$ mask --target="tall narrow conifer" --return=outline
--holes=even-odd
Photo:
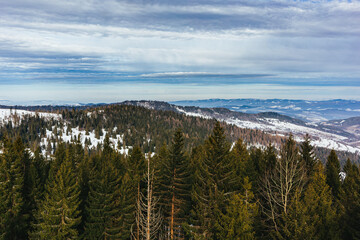
[[[340,171],[340,165],[336,152],[333,150],[331,150],[330,154],[328,157],[326,164],[326,181],[327,183],[330,187],[334,196],[338,199],[339,195],[341,184],[339,175]]]
[[[182,223],[186,214],[187,204],[189,201],[189,193],[190,187],[189,180],[188,163],[183,151],[184,141],[182,132],[178,129],[175,133],[172,142],[170,146],[168,158],[163,162],[162,171],[163,172],[161,181],[162,189],[160,197],[164,205],[163,211],[166,219],[166,224],[168,228],[168,235],[170,239],[181,239],[183,235],[181,228]]]
[[[78,226],[81,220],[79,208],[80,202],[79,196],[80,194],[80,189],[78,179],[73,161],[68,150],[65,158],[61,163],[55,175],[50,179],[46,186],[45,198],[40,205],[37,216],[37,225],[35,231],[31,233],[31,239],[76,239],[79,237]]]

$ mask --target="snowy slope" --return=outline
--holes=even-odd
[[[96,148],[99,144],[103,144],[105,136],[107,131],[103,130],[103,134],[98,140],[95,136],[95,132],[93,131],[86,134],[86,130],[79,130],[79,128],[72,128],[67,135],[67,125],[65,122],[62,129],[57,129],[58,137],[65,142],[71,142],[74,140],[79,140],[82,145],[85,146],[85,141],[92,143],[87,147],[92,148]],[[0,126],[5,123],[7,123],[11,120],[14,124],[18,120],[20,124],[22,118],[23,119],[26,116],[36,116],[37,113],[39,117],[46,119],[51,119],[60,120],[62,119],[61,115],[53,113],[42,112],[38,112],[22,110],[0,109]],[[118,151],[123,154],[127,154],[132,147],[130,146],[122,146],[123,140],[123,135],[118,135],[114,138],[110,137],[110,141],[114,148]],[[46,150],[48,145],[48,141],[53,138],[53,139],[57,138],[54,132],[56,126],[53,126],[52,131],[46,130],[46,137],[42,138],[41,141],[40,146],[44,155],[46,154]]]
[[[190,116],[199,117],[209,119],[213,118],[231,124],[235,125],[241,128],[256,129],[261,130],[274,135],[285,135],[292,133],[297,141],[302,141],[305,134],[309,134],[312,138],[313,145],[320,147],[342,151],[346,151],[360,154],[360,135],[355,135],[336,127],[335,125],[327,125],[316,123],[310,123],[273,112],[267,112],[263,113],[251,114],[234,111],[224,108],[205,108],[186,106],[173,105],[168,103],[151,101],[129,101],[123,104],[129,104],[159,110],[166,110],[173,111]]]
[[[306,121],[314,122],[318,122],[339,119],[344,119],[352,117],[360,116],[360,101],[336,99],[333,100],[317,101],[282,99],[206,99],[204,100],[182,101],[170,102],[173,104],[181,106],[194,106],[204,108],[226,108],[230,110],[247,113],[269,112],[270,111],[275,112]]]
[[[15,119],[19,119],[20,123],[23,117],[27,115],[34,116],[37,114],[41,117],[47,119],[52,119],[50,118],[59,119],[63,118],[61,116],[61,115],[53,113],[41,112],[28,111],[24,110],[4,109],[0,109],[0,125],[6,123],[10,120],[14,122],[17,120]]]
[[[164,102],[146,101],[128,101],[123,103],[133,105],[140,106],[151,109],[173,111],[190,116],[210,119],[214,118],[220,121],[235,125],[241,128],[257,129],[275,135],[285,135],[292,133],[297,141],[302,141],[305,134],[309,134],[312,138],[313,145],[326,148],[360,154],[360,138],[356,135],[336,129],[335,123],[330,126],[325,124],[309,123],[282,115],[275,113],[266,113],[250,114],[232,111],[222,108],[205,108],[176,106]],[[85,146],[85,141],[90,142],[89,148],[96,148],[98,144],[102,144],[106,133],[107,132],[103,131],[103,136],[98,139],[95,136],[95,132],[90,132],[87,136],[85,130],[80,130],[77,128],[72,128],[68,135],[66,132],[67,126],[65,122],[63,129],[58,129],[58,136],[65,142],[73,140],[78,138],[81,143]],[[26,115],[33,115],[37,114],[46,119],[61,119],[61,115],[51,113],[20,110],[0,109],[0,124],[5,123],[10,120],[19,119],[19,122]],[[127,154],[131,146],[122,146],[123,138],[122,134],[110,139],[114,147],[122,153]],[[47,137],[42,139],[42,146],[45,150],[48,144],[48,139],[56,137],[53,131],[47,131]]]
[[[87,135],[85,130],[79,130],[79,128],[72,128],[67,134],[67,124],[64,124],[64,127],[61,129],[57,129],[59,138],[65,142],[72,142],[76,140],[80,142],[84,147],[86,141],[91,143],[88,146],[89,149],[97,148],[98,144],[103,144],[107,131],[103,130],[103,135],[98,138],[95,137],[95,131],[89,132]],[[115,150],[123,154],[127,155],[129,151],[132,147],[130,146],[123,146],[123,135],[117,134],[115,138],[109,137],[110,142]],[[54,134],[55,127],[50,131],[46,129],[46,137],[41,139],[41,146],[43,150],[43,154],[46,154],[46,149],[48,145],[48,141],[53,138],[55,138],[55,132]],[[116,128],[113,130],[116,131]]]
[[[245,121],[238,119],[218,119],[224,121],[230,124],[233,124],[241,128],[259,129],[269,133],[284,134],[292,133],[295,137],[295,141],[296,140],[300,142],[303,141],[303,137],[307,132],[312,138],[312,144],[316,146],[321,147],[343,151],[347,151],[353,153],[360,153],[360,148],[352,146],[347,142],[347,138],[343,136],[325,132],[312,128],[298,125],[291,123],[279,121],[278,119],[264,118],[259,123],[247,121]]]

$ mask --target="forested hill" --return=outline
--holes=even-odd
[[[213,123],[213,128],[203,142],[190,150],[184,148],[185,135],[180,129],[173,132],[169,145],[162,145],[156,155],[145,154],[137,145],[130,154],[123,154],[113,148],[109,133],[103,140],[103,144],[91,153],[73,136],[73,143],[64,144],[59,141],[51,158],[45,158],[38,147],[32,155],[19,137],[14,138],[1,136],[0,154],[0,239],[96,239],[177,240],[278,239],[357,239],[360,234],[360,166],[347,160],[342,172],[337,155],[334,150],[328,155],[325,166],[318,160],[308,138],[298,145],[290,135],[278,150],[271,146],[249,150],[240,139],[234,145],[227,139],[224,128],[219,122]],[[65,125],[71,132],[71,120],[85,128],[93,126],[85,116],[99,115],[92,120],[101,119],[111,122],[103,113],[116,112],[117,107],[96,109],[80,114],[75,111],[63,112],[63,118],[70,122]],[[166,111],[164,119],[150,110],[138,108],[140,116],[148,114],[161,124],[178,119]],[[27,119],[16,115],[14,124],[32,123]],[[55,121],[58,115],[42,115],[46,121]],[[59,138],[66,134],[60,125],[55,127]],[[134,114],[132,105],[121,109]],[[194,125],[206,129],[205,124]]]
[[[22,137],[23,141],[31,146],[39,146],[44,142],[44,138],[54,142],[59,141],[66,136],[75,132],[83,134],[83,138],[89,138],[93,134],[96,140],[104,137],[107,132],[113,140],[120,140],[122,146],[139,146],[143,148],[145,152],[156,152],[156,146],[160,147],[163,143],[168,144],[174,131],[179,127],[184,132],[186,149],[188,149],[203,142],[205,138],[209,135],[216,121],[217,120],[188,116],[170,111],[161,111],[148,109],[136,106],[115,104],[83,109],[60,109],[50,112],[53,114],[57,114],[50,117],[42,117],[37,114],[27,114],[14,109],[8,120],[3,121],[0,133],[2,137],[6,131],[8,135],[13,136],[18,135]],[[279,146],[284,141],[283,137],[266,134],[259,130],[254,130],[239,128],[235,126],[224,123],[228,140],[233,142],[240,138],[251,144],[267,146],[270,142]]]
[[[114,147],[126,154],[134,146],[139,146],[146,152],[157,152],[163,144],[169,144],[173,133],[177,128],[181,128],[184,133],[185,148],[188,150],[202,143],[210,133],[216,121],[212,119],[202,117],[190,116],[169,109],[169,104],[156,101],[158,111],[148,106],[134,106],[133,102],[125,102],[120,104],[80,107],[75,108],[66,106],[58,107],[44,106],[39,109],[35,107],[14,107],[0,119],[0,137],[4,136],[5,133],[11,137],[20,136],[33,152],[39,145],[44,153],[50,156],[55,151],[58,142],[79,140],[90,151],[100,148],[103,142],[105,134],[109,134]],[[222,123],[229,141],[234,142],[240,138],[250,147],[274,145],[278,147],[285,141],[285,137],[280,135],[268,134],[261,130],[241,128],[231,124]],[[359,157],[348,152],[338,151],[338,155],[343,166],[347,158],[357,162]],[[315,148],[317,154],[324,163],[331,149]],[[20,109],[37,110],[37,112],[18,110]],[[42,113],[46,109],[50,112]],[[264,113],[259,115],[264,118]]]

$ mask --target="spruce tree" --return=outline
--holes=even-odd
[[[244,180],[243,189],[241,193],[235,194],[232,195],[226,207],[226,212],[223,216],[222,226],[223,226],[221,233],[222,235],[221,239],[247,240],[255,239],[255,234],[254,225],[256,217],[258,213],[258,207],[253,194],[251,190],[251,184],[248,177],[245,177]]]
[[[139,221],[136,221],[136,211],[137,203],[140,201],[141,193],[145,187],[145,181],[144,183],[145,177],[146,167],[145,158],[139,146],[134,147],[130,157],[129,157],[127,161],[127,165],[128,175],[130,179],[126,181],[130,182],[131,189],[130,193],[126,197],[125,201],[131,203],[131,207],[129,207],[130,215],[134,216],[133,217],[130,225],[132,233],[135,237],[136,240],[140,240],[140,226],[138,225]]]
[[[45,160],[41,153],[40,147],[35,151],[33,160],[31,164],[31,175],[33,179],[32,181],[33,185],[32,194],[34,198],[36,208],[38,208],[40,204],[43,199],[45,191],[45,186],[48,175],[48,170],[49,164],[45,162]]]
[[[340,171],[340,165],[336,152],[333,150],[331,150],[330,154],[328,157],[326,164],[326,182],[330,187],[332,191],[333,197],[334,195],[337,199],[339,196],[339,195],[341,184],[339,175]]]
[[[248,169],[245,167],[249,165],[250,156],[245,144],[244,143],[240,138],[235,144],[231,151],[231,164],[233,169],[234,169],[233,173],[234,173],[232,186],[233,186],[235,191],[240,189],[240,187],[245,176],[249,174],[246,170]]]
[[[3,140],[3,153],[0,159],[1,162],[0,167],[0,232],[0,238],[7,239],[22,239],[27,238],[27,232],[29,229],[29,223],[31,212],[31,207],[26,201],[26,197],[30,197],[30,189],[31,183],[24,183],[25,177],[28,182],[30,178],[29,174],[30,170],[28,165],[29,163],[29,156],[22,143],[20,138],[13,142],[5,136]]]
[[[359,167],[351,163],[349,159],[348,159],[344,167],[344,169],[346,176],[341,189],[340,199],[344,209],[344,212],[342,221],[344,224],[343,229],[344,239],[360,239],[360,227],[359,223],[360,221],[360,172]]]
[[[304,193],[303,197],[297,194],[289,208],[289,213],[285,219],[286,223],[283,230],[286,239],[319,239],[317,240],[326,239],[339,239],[339,229],[337,223],[337,215],[336,208],[334,204],[330,188],[326,183],[326,178],[324,174],[323,164],[319,163],[313,167],[313,175]]]
[[[89,189],[87,200],[86,215],[85,230],[84,235],[85,239],[120,239],[123,233],[122,197],[121,186],[121,177],[119,173],[119,169],[115,166],[116,162],[116,154],[111,147],[108,135],[106,135],[103,148],[100,156],[96,156],[92,158],[90,176],[88,185]]]
[[[260,176],[264,174],[263,173],[266,168],[264,154],[261,148],[252,148],[250,154],[250,161],[248,161],[246,166],[245,167],[247,175],[252,183],[253,183],[253,187],[254,191],[258,192],[258,188],[261,183],[259,183]]]
[[[193,192],[195,195],[195,210],[199,226],[197,228],[196,235],[205,237],[207,239],[221,239],[221,217],[225,212],[225,208],[231,188],[231,182],[234,175],[230,163],[230,145],[225,136],[224,131],[219,122],[217,122],[212,133],[207,140],[204,146],[205,154],[203,162],[199,164],[199,173],[196,180],[197,184]]]
[[[310,136],[307,134],[304,139],[304,140],[301,144],[300,152],[302,156],[302,158],[305,163],[305,165],[307,176],[311,176],[313,174],[315,166],[316,166],[317,160],[314,153],[314,148],[311,144]]]
[[[85,239],[119,239],[121,235],[121,224],[120,193],[120,181],[118,173],[111,162],[105,162],[97,169],[93,169],[91,175],[92,175],[89,184],[90,188],[89,191],[87,209],[86,207],[87,215],[87,220],[85,224]]]
[[[80,194],[80,190],[78,178],[72,157],[67,150],[67,153],[56,173],[47,183],[46,188],[45,198],[40,205],[37,216],[38,218],[36,228],[31,234],[31,239],[77,239],[79,236],[77,228],[81,220],[79,208],[80,202],[79,196]],[[53,167],[57,167],[55,164]]]
[[[120,239],[129,239],[131,235],[133,230],[135,230],[135,226],[134,223],[135,219],[135,215],[134,198],[128,196],[134,196],[134,191],[132,178],[129,174],[129,172],[126,172],[122,178],[120,189],[120,200],[121,218],[122,222],[121,226],[121,234]]]
[[[262,175],[266,172],[271,171],[273,170],[276,164],[277,159],[276,150],[274,146],[270,143],[265,150],[264,157],[265,164],[265,168],[263,170]]]
[[[42,156],[40,148],[37,148],[34,154],[33,160],[32,160],[30,168],[31,175],[31,179],[30,181],[32,185],[31,188],[31,194],[27,200],[32,206],[32,212],[30,220],[31,222],[31,229],[28,230],[31,234],[36,228],[39,211],[38,211],[42,201],[44,200],[45,188],[46,181],[48,176],[48,170],[49,172],[48,165],[45,161],[44,157]]]
[[[190,186],[189,181],[188,162],[183,151],[184,141],[183,134],[179,128],[175,133],[169,151],[168,158],[163,162],[162,169],[161,187],[162,189],[160,197],[164,207],[163,211],[167,224],[169,239],[181,239],[183,235],[181,228],[182,223],[186,214],[187,205],[189,201],[189,195]]]

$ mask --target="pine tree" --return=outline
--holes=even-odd
[[[188,167],[188,162],[183,151],[184,141],[183,134],[179,128],[175,133],[169,151],[168,158],[163,162],[161,184],[162,189],[160,197],[164,207],[163,211],[166,219],[167,219],[168,233],[170,239],[181,239],[183,234],[181,228],[182,223],[186,214],[187,205],[189,201],[189,197],[188,195],[190,188],[188,180],[189,176]]]
[[[44,157],[41,154],[40,148],[37,148],[34,154],[34,157],[31,163],[30,170],[31,174],[31,180],[29,181],[32,185],[31,186],[31,193],[27,200],[28,204],[31,204],[31,217],[30,215],[31,229],[28,230],[31,234],[36,228],[37,223],[38,225],[37,219],[38,219],[37,215],[39,211],[38,211],[42,201],[44,200],[45,188],[46,181],[48,176],[48,165],[45,161]]]
[[[3,140],[3,153],[0,159],[1,163],[0,168],[0,238],[7,239],[22,239],[27,238],[27,232],[29,229],[29,224],[31,209],[27,203],[25,197],[29,197],[30,193],[29,182],[25,184],[24,181],[30,179],[29,173],[30,171],[28,164],[29,164],[29,156],[22,143],[20,138],[13,142],[5,136]]]
[[[300,152],[302,156],[302,158],[305,163],[305,165],[307,176],[311,176],[313,174],[315,166],[316,166],[317,160],[314,153],[314,148],[311,144],[310,136],[308,135],[306,135],[301,145]]]
[[[137,216],[136,215],[136,210],[137,204],[140,200],[141,193],[142,189],[145,189],[144,184],[144,180],[146,169],[145,158],[139,146],[135,146],[133,150],[130,157],[128,158],[127,167],[128,173],[131,179],[130,180],[131,190],[130,194],[126,196],[126,201],[132,203],[130,210],[129,208],[130,213],[133,217],[133,220],[131,224],[131,230],[136,240],[140,240],[140,231],[139,220],[135,221]]]
[[[80,202],[79,198],[80,190],[78,178],[74,164],[68,150],[66,156],[56,173],[47,183],[46,188],[45,198],[42,202],[37,215],[38,217],[35,231],[31,233],[31,239],[77,239],[79,236],[77,228],[81,220],[79,208]],[[54,165],[53,167],[58,167]]]
[[[186,234],[186,239],[193,239],[195,234],[198,238],[204,229],[200,226],[205,222],[205,209],[201,208],[200,200],[202,200],[198,198],[201,197],[202,186],[206,183],[203,182],[202,172],[204,171],[204,166],[205,151],[203,145],[198,146],[193,148],[191,153],[190,160],[190,167],[189,165],[190,173],[191,190],[190,193],[191,199],[191,203],[190,215],[187,221],[184,225],[184,230]]]
[[[45,191],[45,186],[48,175],[49,168],[48,170],[49,165],[46,163],[44,158],[41,154],[41,152],[40,148],[39,148],[35,151],[33,160],[31,164],[31,175],[33,179],[32,181],[33,185],[32,194],[33,195],[36,207],[37,209],[43,199]]]
[[[260,182],[259,184],[260,176],[264,175],[264,171],[266,168],[264,154],[261,148],[252,148],[250,154],[250,161],[248,161],[246,166],[245,167],[247,175],[252,183],[253,183],[253,188],[255,192],[258,192],[258,189],[261,184]]]
[[[326,164],[326,182],[330,187],[332,191],[333,197],[334,195],[337,199],[339,196],[339,195],[341,184],[339,175],[340,171],[340,164],[337,156],[335,151],[333,150],[331,150],[330,154],[328,157]]]
[[[222,239],[247,240],[251,239],[255,239],[255,234],[254,225],[256,216],[258,213],[258,207],[256,201],[255,203],[254,195],[251,190],[251,184],[248,177],[245,177],[244,180],[243,189],[242,193],[233,194],[229,201],[228,205],[226,207],[226,212],[223,216],[222,227],[223,225],[222,234]]]
[[[123,233],[124,233],[123,224],[122,204],[123,202],[122,198],[121,177],[119,173],[119,169],[115,166],[116,162],[116,154],[110,145],[109,136],[105,135],[104,146],[100,156],[96,156],[92,158],[92,166],[88,186],[89,184],[89,189],[87,201],[86,214],[85,230],[84,234],[86,239],[120,239]]]
[[[263,169],[262,176],[265,172],[269,171],[272,171],[274,168],[276,164],[277,159],[276,150],[274,146],[270,143],[267,147],[264,154],[265,168]]]
[[[231,188],[231,182],[234,175],[230,163],[230,144],[226,140],[223,127],[222,129],[219,122],[217,122],[211,135],[207,140],[204,147],[205,151],[205,155],[202,163],[199,164],[199,175],[197,175],[197,185],[194,192],[196,205],[194,210],[196,213],[199,225],[195,234],[199,237],[202,236],[207,239],[221,239],[221,217],[225,212],[225,208]]]
[[[86,207],[87,215],[87,220],[85,224],[85,239],[119,239],[121,235],[121,224],[120,193],[120,181],[118,173],[111,162],[105,162],[97,169],[93,169],[92,176],[89,183],[90,188],[89,191],[87,209]]]
[[[132,233],[132,229],[134,228],[135,212],[134,202],[134,198],[128,196],[134,196],[134,190],[133,185],[132,178],[129,174],[129,172],[126,172],[124,176],[122,178],[120,189],[120,206],[122,218],[122,224],[121,239],[129,239]]]
[[[345,211],[343,217],[342,221],[344,224],[343,231],[344,229],[344,239],[360,239],[360,228],[359,224],[360,220],[360,170],[356,165],[351,163],[349,159],[348,159],[344,167],[344,169],[346,176],[341,189],[340,199]]]
[[[333,201],[330,188],[326,183],[323,166],[320,162],[313,167],[313,176],[305,191],[302,199],[298,193],[289,207],[289,213],[286,217],[286,223],[283,230],[286,239],[320,239],[339,239],[337,221],[336,223],[337,215]]]
[[[250,175],[249,174],[246,170],[249,165],[250,156],[245,144],[243,143],[242,139],[239,139],[235,144],[231,151],[231,163],[232,167],[234,170],[233,182],[232,184],[234,188],[234,190],[239,190],[242,183],[242,181],[246,175]]]

